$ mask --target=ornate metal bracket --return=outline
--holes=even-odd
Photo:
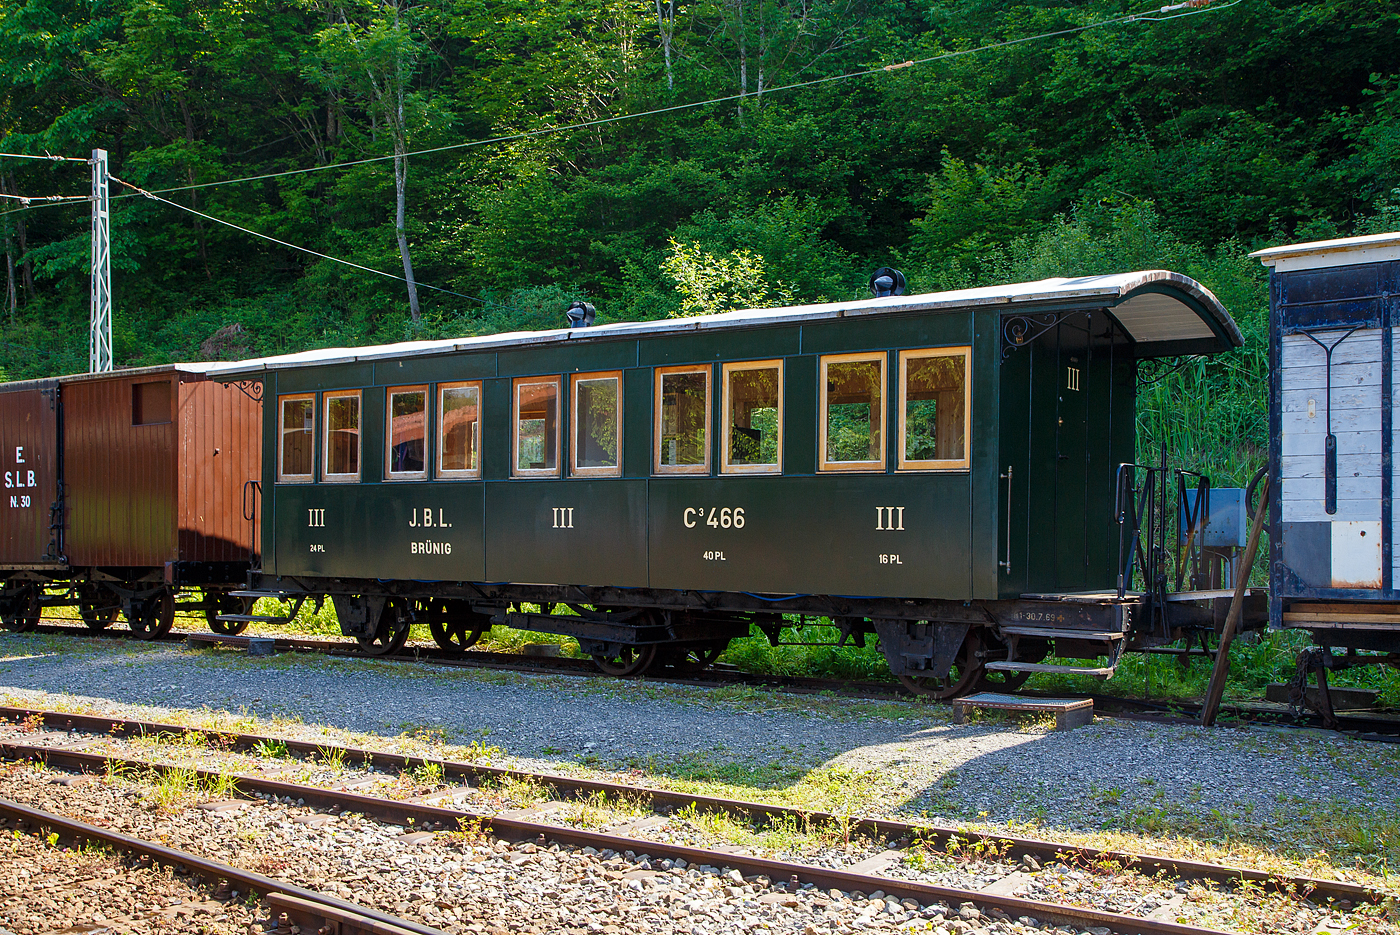
[[[1070,315],[1083,314],[1081,310],[1012,316],[1003,321],[1003,343],[1001,357],[1004,361],[1015,350],[1031,342],[1059,324]]]
[[[1155,384],[1178,372],[1193,362],[1200,359],[1200,355],[1188,355],[1183,357],[1151,358],[1140,360],[1138,366],[1137,387],[1141,389]]]
[[[227,386],[233,386],[254,402],[262,402],[263,398],[263,390],[264,388],[262,379],[254,379],[225,384]]]

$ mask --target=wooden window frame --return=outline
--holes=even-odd
[[[512,382],[512,425],[511,476],[518,478],[561,478],[564,459],[562,451],[563,389],[561,376],[533,376],[529,377],[516,377]],[[519,468],[520,390],[523,386],[552,384],[556,390],[556,409],[555,440],[556,462],[553,468],[535,469]]]
[[[428,476],[429,445],[428,445],[430,409],[432,394],[430,385],[424,384],[385,387],[385,414],[384,477],[387,482],[426,480]],[[422,392],[424,396],[423,425],[424,434],[423,445],[424,468],[420,471],[392,471],[393,439],[392,429],[393,417],[393,398],[395,394]]]
[[[706,364],[656,367],[654,381],[654,429],[653,466],[655,475],[709,475],[711,471],[711,454],[714,437],[712,429],[713,419],[713,366]],[[704,427],[705,441],[703,446],[704,458],[702,464],[676,465],[662,464],[663,424],[664,414],[662,402],[663,377],[668,374],[702,373],[705,381]]]
[[[888,393],[887,378],[888,356],[885,351],[826,355],[820,358],[818,377],[819,383],[818,406],[818,469],[822,472],[883,472],[886,466],[888,439],[887,431]],[[876,362],[879,368],[880,404],[878,461],[829,461],[827,452],[828,432],[827,414],[828,368],[831,363]]]
[[[899,352],[898,371],[898,455],[897,468],[901,471],[970,471],[971,436],[972,424],[971,417],[972,347],[958,346],[903,350]],[[960,459],[940,459],[914,460],[906,458],[907,379],[908,361],[913,359],[960,356],[964,360],[964,385],[963,392],[964,456]]]
[[[322,424],[321,438],[322,450],[322,480],[327,483],[358,483],[362,480],[363,468],[364,407],[362,390],[347,390],[327,391],[322,394],[323,400],[321,408]],[[331,454],[329,409],[334,399],[356,398],[358,405],[358,422],[356,430],[357,452],[356,462],[357,470],[352,473],[331,473],[329,463]]]
[[[436,439],[435,451],[434,480],[445,480],[479,479],[481,475],[482,450],[483,385],[481,381],[462,381],[464,382],[440,383],[435,385],[434,394],[436,408],[434,412],[435,422],[434,432]],[[477,391],[477,429],[473,440],[476,446],[475,455],[476,467],[467,469],[446,469],[442,467],[445,438],[444,425],[443,395],[446,390],[472,388]]]
[[[314,482],[315,462],[315,446],[317,435],[316,421],[317,409],[315,393],[278,395],[277,401],[278,446],[277,451],[277,483],[310,483]],[[311,472],[304,474],[287,474],[283,472],[285,444],[284,402],[311,401],[312,429],[311,434],[313,450],[311,454]]]
[[[570,475],[582,477],[620,477],[622,472],[623,392],[623,378],[620,370],[571,374],[569,407]],[[616,462],[615,466],[591,467],[581,467],[578,463],[578,387],[582,381],[610,379],[615,381],[617,389],[615,418]]]
[[[781,475],[783,468],[784,428],[784,368],[782,359],[727,362],[721,366],[721,393],[722,431],[720,435],[720,469],[722,474]],[[729,464],[729,446],[731,429],[730,392],[729,374],[738,371],[776,369],[778,374],[777,387],[777,440],[776,463],[750,464]]]

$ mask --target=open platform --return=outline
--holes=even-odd
[[[1025,713],[1046,711],[1055,713],[1057,730],[1067,730],[1086,725],[1093,721],[1093,699],[1071,699],[1031,698],[995,693],[980,693],[956,699],[952,703],[954,724],[966,723],[966,712],[969,707]]]

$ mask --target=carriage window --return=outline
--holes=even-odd
[[[426,477],[425,449],[426,431],[426,387],[388,389],[388,431],[387,472],[390,479],[422,479]]]
[[[882,470],[885,462],[884,446],[885,409],[883,392],[886,355],[881,352],[823,357],[821,361],[821,433],[819,438],[821,466],[822,470]]]
[[[559,473],[558,460],[559,430],[558,409],[560,383],[558,378],[543,380],[534,378],[515,380],[515,476],[555,476]]]
[[[358,390],[350,393],[325,394],[326,426],[324,475],[327,481],[358,481],[360,470],[360,394]]]
[[[618,455],[621,426],[619,398],[620,373],[577,375],[572,377],[572,446],[573,454],[572,473],[582,476],[616,476],[621,472]]]
[[[781,471],[780,457],[782,380],[780,360],[748,363],[725,364],[723,370],[723,407],[725,422],[722,467],[723,472],[776,473]]]
[[[480,383],[439,385],[438,436],[439,441],[437,475],[441,478],[479,476],[479,433]]]
[[[656,382],[656,472],[660,474],[671,473],[709,473],[708,431],[710,419],[709,396],[711,367],[674,367],[657,370]]]
[[[309,395],[279,397],[280,428],[280,440],[278,480],[282,482],[308,482],[312,479],[314,418],[315,406],[314,396]]]
[[[962,347],[900,352],[900,449],[899,468],[904,469],[963,469],[969,466],[966,431],[970,413],[970,401],[967,388],[970,348]]]

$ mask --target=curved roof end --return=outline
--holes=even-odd
[[[1120,291],[1122,298],[1110,308],[1112,313],[1134,339],[1136,356],[1142,358],[1217,353],[1243,346],[1244,339],[1236,323],[1220,301],[1202,284],[1182,274],[1164,270],[1151,270],[1127,275]]]

